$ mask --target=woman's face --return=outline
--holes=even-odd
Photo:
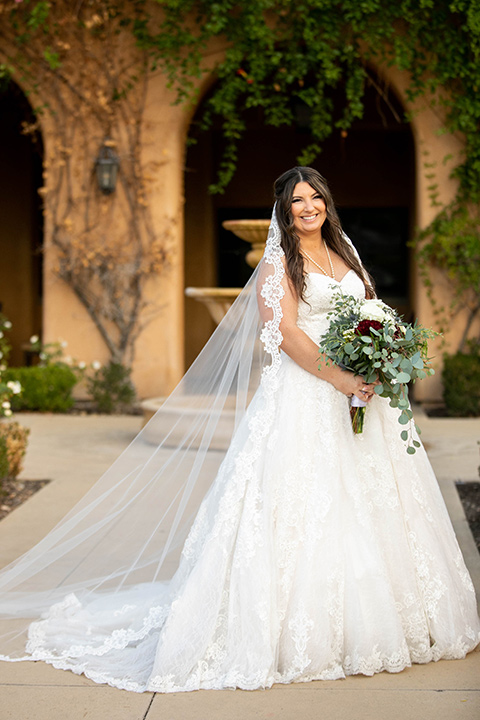
[[[326,205],[320,194],[306,182],[298,182],[295,187],[292,198],[292,203],[291,210],[295,229],[299,237],[306,237],[320,233],[323,224],[326,218]]]

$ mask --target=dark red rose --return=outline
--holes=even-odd
[[[381,330],[383,326],[379,321],[373,320],[362,320],[358,325],[355,331],[356,335],[371,336],[370,329],[371,327],[377,330]]]

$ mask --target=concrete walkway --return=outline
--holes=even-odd
[[[334,682],[318,682],[277,686],[267,691],[204,691],[166,695],[146,693],[140,695],[97,685],[82,676],[54,669],[42,663],[0,663],[0,720],[182,720],[246,720],[274,718],[280,720],[384,720],[406,720],[412,718],[427,720],[480,720],[480,654],[477,650],[462,661],[446,661],[414,666],[398,674],[382,673],[371,678],[357,676]],[[141,424],[140,417],[70,416],[22,414],[15,419],[32,429],[23,477],[29,479],[50,478],[51,482],[0,523],[0,566],[10,562],[41,538],[88,489],[136,434]],[[438,478],[468,566],[480,598],[480,557],[476,549],[454,486],[455,480],[478,480],[480,421],[467,419],[428,419],[417,410],[417,419],[423,431],[422,436]]]

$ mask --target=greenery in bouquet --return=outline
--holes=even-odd
[[[401,432],[401,437],[407,444],[407,452],[412,455],[420,444],[413,436],[413,417],[408,398],[408,383],[434,374],[428,355],[428,340],[439,334],[423,327],[417,321],[413,324],[406,323],[396,311],[378,299],[359,300],[352,296],[343,294],[339,288],[336,295],[334,307],[330,313],[330,325],[320,342],[320,352],[325,355],[327,364],[332,363],[363,377],[366,383],[376,383],[375,393],[389,400],[390,406],[400,410],[398,421],[404,428]],[[364,412],[364,408],[357,409]]]

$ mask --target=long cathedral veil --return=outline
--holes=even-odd
[[[120,601],[140,587],[143,595],[159,597],[160,588],[166,588],[177,570],[182,550],[204,497],[211,487],[241,424],[248,425],[249,441],[237,458],[231,451],[228,472],[233,477],[241,465],[243,475],[255,458],[259,442],[268,432],[274,412],[277,372],[281,363],[280,342],[281,301],[285,276],[279,230],[274,208],[264,257],[247,284],[194,363],[165,403],[127,448],[84,497],[42,541],[0,573],[0,658],[8,660],[25,659],[26,632],[31,622],[53,605],[67,602],[88,603],[116,593]],[[253,397],[261,393],[254,410],[248,409]]]

